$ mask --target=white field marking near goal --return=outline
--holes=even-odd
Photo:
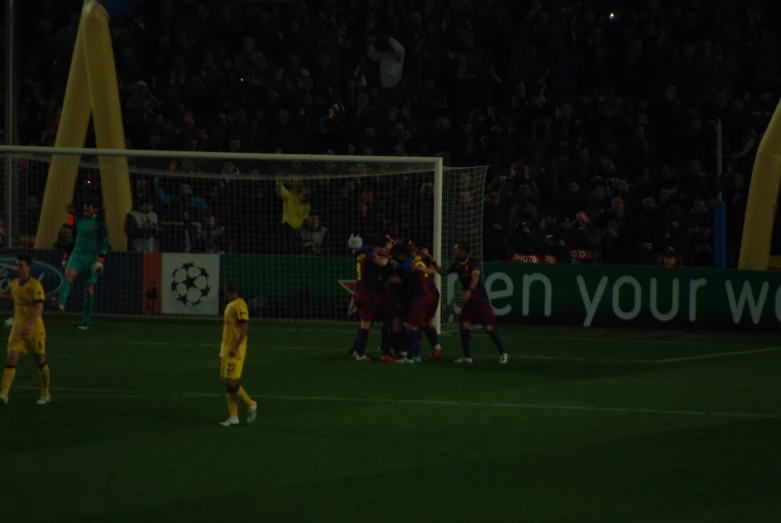
[[[774,419],[781,420],[781,414],[744,413],[709,411],[610,407],[497,402],[463,402],[443,400],[407,399],[359,398],[328,396],[255,395],[259,399],[285,401],[299,401],[345,403],[456,407],[468,408],[503,409],[596,413],[603,414],[638,414],[747,419]],[[225,398],[225,393],[202,393],[130,390],[101,389],[97,388],[55,388],[54,398],[56,402],[57,391],[77,393],[72,399],[114,399],[207,398]],[[15,389],[30,390],[38,390],[38,387],[28,386],[19,386]],[[66,394],[61,398],[66,399],[71,397]],[[101,392],[104,396],[96,395]],[[83,396],[78,394],[88,394]]]
[[[765,348],[748,350],[717,353],[713,353],[707,354],[657,360],[656,363],[661,364],[666,364],[690,361],[706,360],[747,355],[769,353],[777,352],[781,351],[781,347],[774,347],[772,348]]]
[[[591,362],[616,363],[633,363],[652,364],[658,362],[655,360],[603,358],[567,357],[548,356],[511,353],[511,359]],[[131,341],[120,341],[123,345],[146,346],[162,346],[186,348],[191,347],[212,347],[217,350],[219,343],[188,342],[153,342]],[[346,353],[346,349],[315,346],[293,346],[266,344],[260,344],[259,349],[277,349],[295,351],[300,351]],[[65,341],[60,341],[53,344],[49,343],[50,347],[60,345],[66,346],[77,345],[105,345],[105,341],[93,340],[81,340],[74,339]],[[496,354],[481,353],[473,356],[479,358],[496,358]]]

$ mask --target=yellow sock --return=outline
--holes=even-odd
[[[227,397],[229,412],[230,417],[238,417],[238,405],[237,398],[235,393],[228,393]]]
[[[254,403],[254,402],[250,397],[244,388],[240,386],[236,394],[237,398],[243,402],[247,407],[251,407]]]
[[[40,378],[41,387],[43,396],[50,396],[50,369],[47,363],[44,366],[39,368]]]
[[[3,373],[2,384],[2,394],[7,395],[9,393],[11,386],[16,374],[16,367],[6,367]]]

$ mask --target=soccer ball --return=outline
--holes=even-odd
[[[348,240],[348,248],[354,250],[359,249],[363,244],[362,239],[360,236],[356,235],[351,235],[349,239]]]
[[[198,266],[193,263],[182,263],[172,272],[170,280],[170,289],[178,301],[185,305],[194,306],[200,305],[209,295],[212,290],[209,283],[209,273],[205,268]]]

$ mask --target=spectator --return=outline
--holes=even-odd
[[[70,243],[72,236],[72,227],[68,224],[64,224],[60,230],[58,236],[58,238],[53,247],[56,251],[57,250],[63,251],[67,249]],[[4,228],[4,224],[0,223],[0,227]]]
[[[585,212],[578,212],[565,237],[565,243],[570,253],[573,263],[585,263],[589,264],[598,262],[599,256],[598,250],[600,245],[601,233]]]
[[[613,213],[606,218],[606,225],[603,237],[603,255],[602,262],[610,264],[630,264],[632,259],[631,253],[632,247],[632,242],[627,229],[627,223],[625,219]]]
[[[379,81],[380,86],[383,90],[383,97],[391,102],[395,99],[395,91],[402,77],[405,54],[405,48],[395,39],[386,35],[369,35],[367,38],[367,55],[371,60],[380,64]]]
[[[276,191],[283,204],[278,247],[284,252],[292,252],[298,239],[298,230],[309,216],[311,209],[308,192],[304,188],[303,182],[299,177],[289,182],[291,189],[287,189],[283,181],[279,179],[276,183]]]
[[[320,218],[317,212],[312,211],[306,222],[299,229],[301,241],[302,254],[307,255],[311,255],[320,256],[328,253],[327,242],[328,229],[324,227],[320,224]]]
[[[160,186],[160,177],[155,177],[155,188],[157,196],[165,207],[164,213],[167,215],[168,225],[162,229],[162,233],[160,237],[161,251],[168,252],[191,252],[194,241],[192,227],[192,223],[199,223],[204,215],[211,213],[211,209],[203,198],[194,195],[190,183],[180,183],[178,196],[168,195]],[[195,170],[193,162],[184,161],[183,165],[186,169]]]
[[[195,242],[192,252],[209,253],[224,253],[228,251],[228,244],[224,226],[219,224],[216,217],[213,213],[209,213],[202,222],[193,224]]]
[[[507,249],[507,258],[509,261],[526,263],[541,263],[544,249],[540,241],[532,235],[532,227],[529,221],[523,220],[519,220],[516,225],[514,235],[508,240]]]
[[[485,196],[483,243],[484,244],[483,253],[483,257],[485,261],[499,261],[505,259],[505,241],[507,234],[506,212],[503,212],[501,205],[501,199],[498,192],[494,191]]]
[[[633,223],[632,235],[635,242],[637,251],[636,256],[637,263],[645,265],[654,265],[659,255],[657,255],[661,234],[664,229],[664,216],[659,208],[656,204],[654,197],[650,196],[642,199],[642,205]]]
[[[664,255],[661,259],[663,267],[681,267],[682,265],[679,257],[676,250],[673,248],[669,248],[665,250]]]
[[[139,208],[128,213],[125,222],[124,228],[127,239],[127,250],[131,252],[158,252],[157,239],[159,232],[158,216],[153,210],[153,205],[151,199],[145,199],[140,201]]]

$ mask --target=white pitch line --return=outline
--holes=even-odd
[[[258,399],[289,401],[334,402],[340,403],[385,404],[432,406],[530,410],[545,411],[563,411],[600,413],[665,415],[751,419],[774,419],[781,420],[781,414],[737,413],[732,412],[631,408],[567,405],[521,403],[465,402],[442,400],[367,398],[322,396],[257,395]],[[106,394],[105,399],[120,398],[140,399],[163,398],[224,398],[224,393],[201,393],[154,391],[83,388],[65,388],[55,389],[55,401],[57,390],[78,393],[92,393],[101,392]],[[17,389],[30,390],[37,390],[37,387],[27,386],[18,386]],[[98,399],[100,396],[84,396]]]
[[[601,358],[569,357],[530,355],[510,353],[510,359],[542,360],[561,361],[593,362],[608,363],[627,363],[650,364],[656,363],[656,360],[634,359]]]
[[[661,360],[657,360],[657,363],[662,364],[666,364],[689,361],[693,361],[714,359],[755,354],[768,353],[781,351],[781,347],[775,347],[773,348],[766,348],[750,350],[715,353],[666,359]]]

